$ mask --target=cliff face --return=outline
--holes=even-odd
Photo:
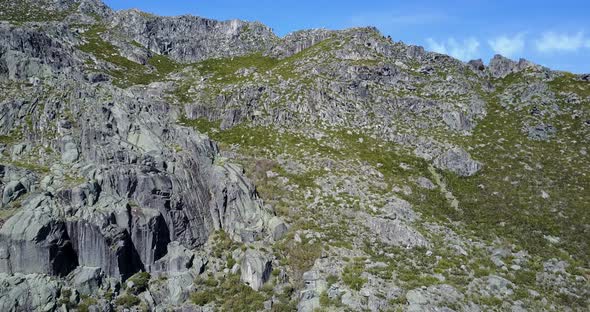
[[[230,57],[254,53],[278,40],[271,29],[259,23],[244,22],[239,20],[234,20],[221,22],[214,20],[191,16],[167,17],[162,17],[151,15],[135,10],[116,12],[109,26],[115,29],[120,29],[122,34],[143,46],[156,53],[168,56],[177,61],[185,63],[195,62],[210,58]]]
[[[10,311],[73,309],[115,310],[130,309],[233,310],[237,305],[247,310],[419,310],[583,310],[588,303],[588,184],[590,125],[590,88],[587,77],[558,72],[521,60],[517,62],[496,55],[486,67],[481,60],[466,63],[383,37],[375,28],[300,31],[278,39],[264,24],[233,20],[222,22],[193,16],[161,17],[134,10],[115,12],[97,0],[1,1],[0,44],[0,309]]]

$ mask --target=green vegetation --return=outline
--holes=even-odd
[[[329,275],[326,280],[328,285],[328,287],[329,287],[337,282],[338,282],[339,279],[338,276],[334,275]]]
[[[334,307],[342,307],[342,305],[341,296],[334,298],[329,298],[327,291],[323,291],[320,295],[320,306],[324,308],[333,306]]]
[[[97,304],[97,300],[91,297],[86,296],[82,296],[82,297],[79,304],[78,303],[77,310],[80,312],[89,312],[90,310],[90,306]]]
[[[217,258],[221,258],[226,252],[236,249],[240,246],[240,244],[232,240],[228,234],[224,230],[219,230],[214,233],[213,240],[214,243],[212,252]]]
[[[126,293],[116,298],[115,303],[119,306],[126,308],[130,308],[139,305],[141,302],[139,298],[134,295]]]
[[[321,254],[322,247],[317,243],[311,244],[304,242],[298,243],[288,238],[278,243],[275,249],[280,251],[281,264],[290,266],[293,271],[295,282],[299,282],[304,272],[308,271],[313,265],[315,261]]]
[[[216,300],[216,297],[213,291],[198,291],[191,294],[190,297],[191,302],[199,306],[203,306],[207,304]]]
[[[233,84],[243,81],[245,77],[237,73],[241,69],[249,69],[254,68],[257,72],[264,73],[269,70],[270,70],[279,63],[279,60],[269,57],[264,56],[260,53],[258,53],[249,55],[222,59],[209,59],[196,64],[195,67],[202,75],[211,76],[210,80],[212,83]]]
[[[127,290],[134,294],[138,294],[146,290],[151,277],[149,273],[145,272],[139,272],[130,277],[126,282],[127,285],[127,283],[131,283],[134,285]]]
[[[229,275],[220,282],[219,286],[214,289],[204,290],[200,290],[191,294],[190,299],[194,304],[202,306],[213,302],[220,305],[222,311],[257,311],[262,310],[264,306],[264,301],[268,298],[262,293],[257,292],[240,282],[239,275]]]
[[[195,99],[189,92],[191,86],[197,84],[195,76],[207,77],[209,82],[204,93],[212,97],[222,94],[222,87],[230,85],[239,85],[246,82],[256,82],[260,77],[264,77],[266,83],[271,85],[288,80],[294,80],[299,85],[308,88],[314,80],[307,76],[300,73],[302,64],[311,60],[320,58],[325,59],[329,57],[332,51],[343,45],[344,41],[340,38],[328,38],[298,53],[283,59],[278,59],[266,56],[261,53],[255,53],[244,56],[206,60],[192,65],[189,77],[176,88],[172,93],[181,103],[188,103]],[[353,65],[372,66],[380,62],[372,60],[364,60],[346,61]],[[252,75],[252,70],[256,72],[258,76]]]
[[[585,226],[590,220],[586,208],[590,202],[590,193],[584,191],[584,185],[590,185],[590,176],[582,174],[583,168],[588,168],[590,164],[588,157],[579,157],[579,152],[585,142],[573,128],[560,127],[557,123],[561,143],[556,141],[530,141],[521,130],[528,114],[519,114],[501,107],[497,98],[493,96],[488,99],[488,115],[478,125],[473,134],[464,145],[477,146],[471,153],[474,158],[482,161],[486,165],[482,172],[472,177],[462,178],[452,174],[442,172],[450,188],[461,203],[462,213],[450,215],[452,219],[464,221],[470,229],[485,237],[492,239],[496,236],[505,237],[530,252],[549,258],[559,254],[558,249],[563,248],[580,260],[589,261],[590,243],[581,233],[587,232]],[[561,237],[565,244],[551,245],[544,236]],[[542,192],[550,192],[549,198],[543,198]],[[512,75],[507,77],[508,81],[519,79]]]
[[[179,69],[179,65],[163,55],[155,55],[150,58],[146,65],[139,64],[120,55],[119,50],[114,46],[100,37],[108,31],[104,25],[96,24],[83,33],[83,37],[87,42],[79,47],[80,50],[92,54],[102,60],[117,66],[117,69],[111,70],[107,73],[115,78],[114,83],[121,87],[128,87],[134,85],[146,85],[153,82],[165,80],[167,75]]]
[[[46,174],[50,172],[50,168],[44,165],[39,164],[31,162],[21,161],[13,161],[11,164],[17,167],[23,168],[28,170],[42,174]]]
[[[12,144],[16,142],[18,142],[19,138],[17,136],[11,135],[0,135],[0,144]]]
[[[581,80],[577,78],[574,74],[568,73],[563,73],[562,76],[558,77],[554,79],[548,83],[551,88],[554,92],[569,92],[574,93],[583,98],[590,96],[590,82]]]
[[[43,6],[45,1],[39,1],[21,0],[17,1],[11,0],[0,0],[0,20],[13,22],[14,23],[37,22],[60,21],[64,20],[68,15],[74,12],[78,9],[79,3],[75,3],[68,9],[61,11],[52,11]]]
[[[342,275],[342,281],[348,286],[352,289],[359,291],[367,281],[367,279],[362,277],[362,273],[365,273],[365,268],[363,262],[362,264],[362,259],[355,259],[355,261],[344,268]]]

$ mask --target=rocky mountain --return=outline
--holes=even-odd
[[[517,62],[497,55],[486,66],[480,59],[466,63],[382,36],[376,28],[302,30],[280,38],[261,22],[220,21],[191,16],[161,17],[135,10],[113,11],[98,0],[0,0],[0,299],[1,311],[568,311],[586,311],[590,306],[590,175],[590,76],[556,71],[522,60]]]

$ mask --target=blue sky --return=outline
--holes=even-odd
[[[475,58],[481,58],[487,62],[494,54],[499,53],[514,59],[522,57],[551,68],[579,73],[590,73],[590,1],[576,0],[547,1],[519,0],[508,1],[504,0],[408,1],[389,0],[369,1],[328,1],[314,0],[283,1],[259,0],[255,1],[221,0],[210,1],[172,0],[163,1],[145,0],[104,0],[108,5],[115,9],[137,8],[160,15],[174,15],[189,14],[223,20],[235,18],[261,22],[273,28],[280,37],[295,30],[314,28],[340,29],[356,26],[377,26],[384,35],[390,35],[394,40],[423,46],[429,50],[449,54],[465,61]]]

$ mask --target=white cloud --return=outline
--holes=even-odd
[[[583,32],[579,32],[575,34],[561,33],[550,32],[546,32],[538,39],[535,42],[537,50],[541,52],[571,52],[576,51],[584,47],[590,48],[590,40],[586,39]]]
[[[522,54],[524,50],[525,42],[524,38],[524,34],[521,33],[511,37],[505,35],[497,37],[488,41],[488,43],[492,49],[495,53],[500,54],[507,57],[512,57],[518,54]]]
[[[479,48],[480,44],[478,40],[474,38],[468,38],[464,40],[460,41],[455,40],[454,38],[450,38],[445,41],[439,42],[431,38],[427,39],[430,51],[431,50],[438,53],[447,54],[461,60],[466,61],[476,58],[478,56]]]

